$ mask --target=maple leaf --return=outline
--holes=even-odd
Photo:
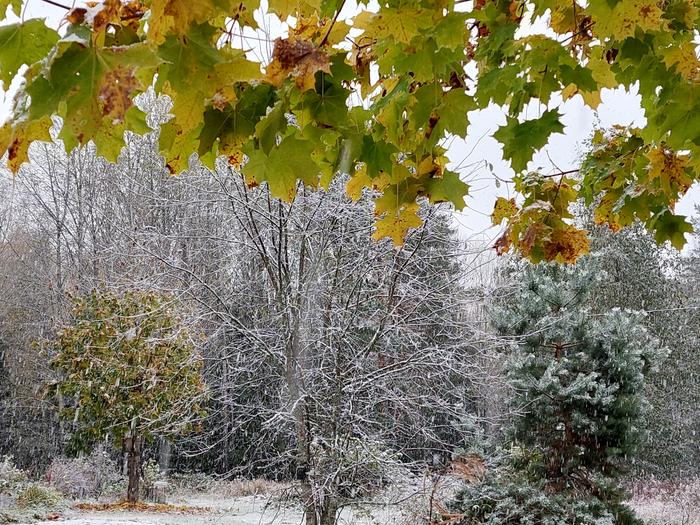
[[[408,45],[414,38],[433,25],[433,18],[430,10],[409,7],[400,9],[392,8],[386,8],[377,13],[365,11],[354,17],[353,27],[361,29],[377,38],[389,38]]]
[[[656,32],[664,29],[666,24],[662,17],[663,13],[657,0],[621,0],[612,4],[605,0],[593,0],[588,9],[594,23],[593,30],[596,35],[601,38],[609,37],[620,42],[628,37],[634,37],[637,30],[644,32]]]
[[[8,155],[8,166],[14,173],[18,172],[21,164],[28,160],[28,149],[32,141],[37,140],[50,141],[49,129],[52,127],[52,122],[47,116],[41,119],[27,122],[5,123],[0,129],[0,151],[6,151]]]
[[[209,20],[218,11],[214,0],[152,0],[150,7],[149,27],[148,31],[149,36],[155,43],[159,44],[163,42],[169,34],[185,35],[189,33],[190,25],[201,24]]]
[[[41,19],[32,19],[22,23],[0,26],[0,79],[6,90],[22,64],[30,65],[44,58],[60,38],[56,31],[47,27]]]
[[[469,186],[460,179],[459,174],[451,171],[444,171],[441,176],[429,177],[425,183],[425,195],[427,195],[431,203],[451,202],[456,210],[463,210],[466,205],[465,200]]]
[[[552,133],[561,133],[564,129],[559,119],[561,114],[556,110],[548,110],[538,119],[530,120],[520,123],[516,118],[508,117],[506,125],[499,128],[494,134],[494,138],[503,144],[504,150],[504,158],[509,159],[515,172],[521,172],[526,168],[535,151],[546,145]]]
[[[288,136],[267,155],[261,150],[249,149],[245,150],[250,160],[243,166],[243,173],[249,183],[259,184],[263,182],[267,183],[273,197],[290,201],[295,197],[299,180],[308,185],[314,187],[319,184],[319,176],[320,170],[312,158],[315,146],[312,142]]]
[[[269,0],[269,9],[278,15],[283,22],[290,16],[303,17],[310,16],[321,10],[321,4],[319,0]]]
[[[276,38],[273,50],[272,60],[266,68],[266,80],[278,87],[287,77],[292,76],[298,88],[302,91],[314,89],[316,72],[321,71],[331,74],[329,57],[312,42],[298,39],[288,39]]]
[[[649,175],[650,179],[658,181],[662,191],[674,199],[679,195],[684,195],[691,185],[693,181],[686,171],[688,163],[688,156],[680,156],[674,152],[662,147],[657,147],[650,150],[646,155],[650,162],[649,169]]]
[[[514,198],[506,199],[502,197],[497,197],[492,214],[492,223],[495,225],[499,225],[505,219],[510,219],[517,211],[517,206]]]
[[[57,112],[61,101],[65,100],[64,124],[60,135],[69,149],[93,139],[98,147],[107,146],[102,153],[108,153],[111,160],[116,160],[114,144],[121,143],[124,128],[117,125],[125,122],[133,93],[146,89],[143,80],[136,73],[136,67],[151,71],[161,62],[147,45],[138,43],[128,46],[119,46],[99,48],[71,42],[51,63],[47,76],[40,75],[28,84],[27,91],[33,99],[42,102],[32,105],[29,116],[33,119]],[[132,119],[130,126],[137,123],[137,119]]]
[[[681,250],[686,243],[685,234],[693,232],[693,227],[687,221],[685,216],[679,215],[675,215],[668,210],[666,210],[659,214],[651,221],[650,225],[654,232],[655,239],[659,244],[669,240],[676,249]]]
[[[692,42],[686,42],[678,46],[673,46],[662,51],[664,64],[669,68],[674,68],[685,79],[691,81],[697,81],[700,77],[700,61],[697,56],[696,45]]]
[[[416,214],[420,207],[415,203],[411,203],[394,212],[387,213],[375,223],[376,228],[372,236],[374,240],[380,240],[387,237],[392,239],[393,243],[397,246],[403,245],[406,234],[410,229],[420,227],[423,223],[422,219]]]
[[[549,235],[549,241],[544,244],[544,250],[546,261],[554,261],[572,264],[582,255],[589,253],[590,243],[587,231],[575,228],[574,226],[568,225],[563,228],[554,229]]]
[[[12,11],[15,15],[19,16],[21,13],[22,4],[22,0],[0,0],[0,16],[4,16],[6,12],[8,7],[10,7]]]

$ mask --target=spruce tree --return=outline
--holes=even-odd
[[[493,317],[494,328],[507,343],[509,354],[506,366],[507,378],[513,390],[512,402],[515,414],[508,435],[511,453],[507,462],[480,486],[467,488],[459,497],[458,506],[465,514],[464,523],[522,524],[527,523],[557,524],[626,525],[639,522],[623,504],[624,493],[614,480],[622,473],[643,436],[639,423],[646,404],[642,394],[645,378],[663,352],[641,324],[641,314],[616,309],[596,314],[590,300],[591,291],[605,284],[605,275],[589,260],[575,266],[529,265],[520,268],[516,289],[501,299]]]

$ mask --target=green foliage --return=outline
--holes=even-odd
[[[631,157],[639,158],[651,151],[681,152],[690,182],[697,178],[700,150],[699,65],[694,42],[700,12],[697,0],[637,0],[574,2],[551,0],[478,0],[472,3],[455,0],[389,1],[374,12],[360,9],[345,21],[337,18],[345,2],[271,0],[267,12],[290,24],[287,37],[275,39],[270,59],[258,64],[244,53],[246,34],[259,27],[253,15],[260,1],[107,0],[93,9],[76,8],[67,13],[66,35],[59,39],[38,20],[3,26],[2,33],[10,43],[0,55],[0,78],[7,83],[21,63],[29,63],[11,121],[0,129],[0,150],[8,153],[8,164],[15,172],[26,159],[29,142],[47,139],[53,115],[63,117],[61,136],[67,147],[94,141],[100,154],[116,159],[124,130],[144,131],[144,118],[131,102],[156,79],[156,89],[172,97],[174,119],[164,127],[160,136],[161,151],[173,173],[186,170],[193,152],[209,167],[222,154],[236,167],[243,165],[250,184],[268,183],[276,196],[293,199],[298,178],[308,185],[326,187],[337,171],[351,174],[350,194],[365,188],[377,190],[377,237],[390,237],[400,244],[408,230],[420,225],[415,202],[421,197],[462,207],[469,187],[446,167],[444,141],[448,134],[466,136],[469,112],[497,103],[508,110],[507,124],[496,133],[515,172],[522,175],[534,152],[562,129],[559,108],[564,101],[580,94],[588,107],[598,108],[601,88],[638,85],[648,124],[627,146]],[[673,184],[657,184],[673,166],[662,166],[662,175],[623,181],[612,189],[589,177],[572,189],[574,194],[606,194],[613,208],[625,207],[631,191],[636,204],[627,211],[647,222],[661,240],[669,239],[680,247],[686,224],[672,216],[673,203],[685,190]],[[551,209],[542,217],[507,216],[511,228],[545,225],[546,231],[512,232],[509,243],[532,259],[571,261],[587,250],[586,234],[568,223],[565,209]],[[601,171],[614,173],[626,157],[622,152],[601,161]],[[538,118],[521,122],[522,112],[532,102],[548,108]],[[543,181],[520,188],[526,200],[537,201]],[[548,26],[546,33],[519,35],[534,23]],[[22,2],[5,0],[0,6],[18,13]],[[476,79],[465,74],[477,69]]]
[[[554,132],[563,132],[563,127],[559,119],[560,115],[557,110],[551,110],[546,112],[538,119],[521,122],[516,118],[508,118],[506,126],[501,127],[493,136],[504,145],[504,157],[511,161],[511,165],[516,172],[520,172],[526,169],[528,163],[535,151],[546,145],[550,135]]]
[[[120,294],[107,290],[96,290],[86,296],[74,299],[73,322],[59,331],[53,345],[55,353],[51,360],[51,367],[60,375],[51,389],[69,400],[60,416],[75,423],[70,445],[76,450],[88,449],[103,436],[110,435],[118,445],[126,435],[149,437],[186,432],[196,428],[203,414],[201,406],[206,390],[200,375],[202,363],[194,348],[190,335],[173,312],[175,298],[148,291],[130,291]]]
[[[602,284],[605,278],[590,258],[571,266],[520,264],[516,289],[510,291],[492,317],[496,330],[510,343],[511,351],[506,366],[508,380],[513,390],[512,404],[515,410],[508,438],[511,443],[511,454],[506,464],[497,468],[494,475],[478,485],[466,488],[458,497],[455,508],[464,513],[463,524],[551,524],[630,525],[640,523],[623,503],[626,496],[614,480],[626,467],[639,442],[640,434],[639,422],[644,410],[643,388],[646,376],[664,353],[642,325],[640,316],[632,312],[616,310],[595,313],[590,302],[591,291]]]
[[[553,493],[547,490],[543,483],[533,483],[517,477],[494,478],[489,476],[484,482],[468,486],[459,493],[453,506],[457,511],[464,514],[458,525],[523,525],[527,524],[548,525],[642,525],[641,521],[636,518],[631,510],[621,505],[612,506],[607,502],[586,494],[571,494]]]
[[[640,316],[628,311],[614,310],[592,316],[589,298],[592,289],[604,283],[604,277],[589,260],[571,268],[548,266],[527,267],[523,271],[516,298],[495,315],[495,326],[502,335],[515,338],[519,347],[512,352],[507,367],[508,378],[515,391],[513,405],[527,407],[525,413],[515,419],[512,430],[512,440],[534,453],[523,460],[523,467],[555,487],[586,483],[587,473],[602,473],[612,477],[622,469],[626,458],[634,453],[641,437],[638,422],[644,410],[642,392],[646,376],[664,353],[642,325]]]
[[[658,145],[645,143],[642,130],[616,129],[606,135],[598,131],[593,138],[592,151],[586,156],[581,169],[584,201],[589,205],[594,205],[594,223],[607,225],[613,232],[639,221],[654,233],[657,243],[669,240],[675,248],[680,249],[685,245],[685,234],[694,230],[684,216],[675,216],[669,208],[669,202],[674,203],[684,195],[692,184],[694,179],[693,159],[688,152],[675,152],[664,143]]]
[[[11,81],[15,76],[22,64],[32,64],[43,58],[53,47],[59,39],[58,33],[47,27],[41,20],[33,19],[22,23],[0,27],[0,80],[3,84],[4,89],[8,88]],[[0,10],[3,4],[0,3]]]

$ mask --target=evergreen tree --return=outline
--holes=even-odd
[[[516,290],[504,297],[494,316],[494,327],[512,349],[506,366],[508,380],[513,389],[512,402],[516,411],[509,434],[512,453],[506,465],[480,486],[467,488],[459,497],[458,506],[466,514],[463,523],[515,524],[528,523],[618,525],[638,523],[632,512],[623,505],[624,493],[614,482],[639,444],[642,432],[638,424],[646,406],[642,393],[646,376],[663,352],[641,324],[641,314],[617,309],[595,314],[590,299],[591,291],[602,285],[606,276],[589,260],[574,267],[550,265],[526,266],[521,270]]]
[[[670,352],[662,368],[645,384],[645,394],[651,405],[645,416],[643,426],[648,434],[634,462],[634,469],[642,475],[652,475],[663,478],[692,477],[700,474],[700,449],[697,436],[700,431],[700,369],[698,328],[697,290],[698,260],[692,251],[688,257],[669,246],[658,246],[651,234],[640,224],[615,233],[606,227],[595,226],[591,216],[584,225],[591,233],[591,252],[606,275],[605,285],[592,289],[591,300],[596,312],[604,312],[615,307],[627,308],[647,312],[642,320],[643,324]]]

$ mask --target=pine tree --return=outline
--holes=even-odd
[[[646,404],[642,394],[645,378],[663,353],[641,323],[641,314],[617,309],[595,314],[590,299],[591,291],[604,284],[605,275],[589,260],[574,267],[551,265],[526,266],[519,271],[517,289],[501,299],[501,305],[494,313],[494,327],[508,344],[510,355],[506,365],[508,380],[513,389],[512,403],[516,413],[508,435],[512,453],[506,465],[482,485],[464,490],[457,504],[466,514],[464,523],[573,523],[626,525],[639,522],[623,504],[624,494],[614,480],[624,469],[644,434],[638,424]]]

